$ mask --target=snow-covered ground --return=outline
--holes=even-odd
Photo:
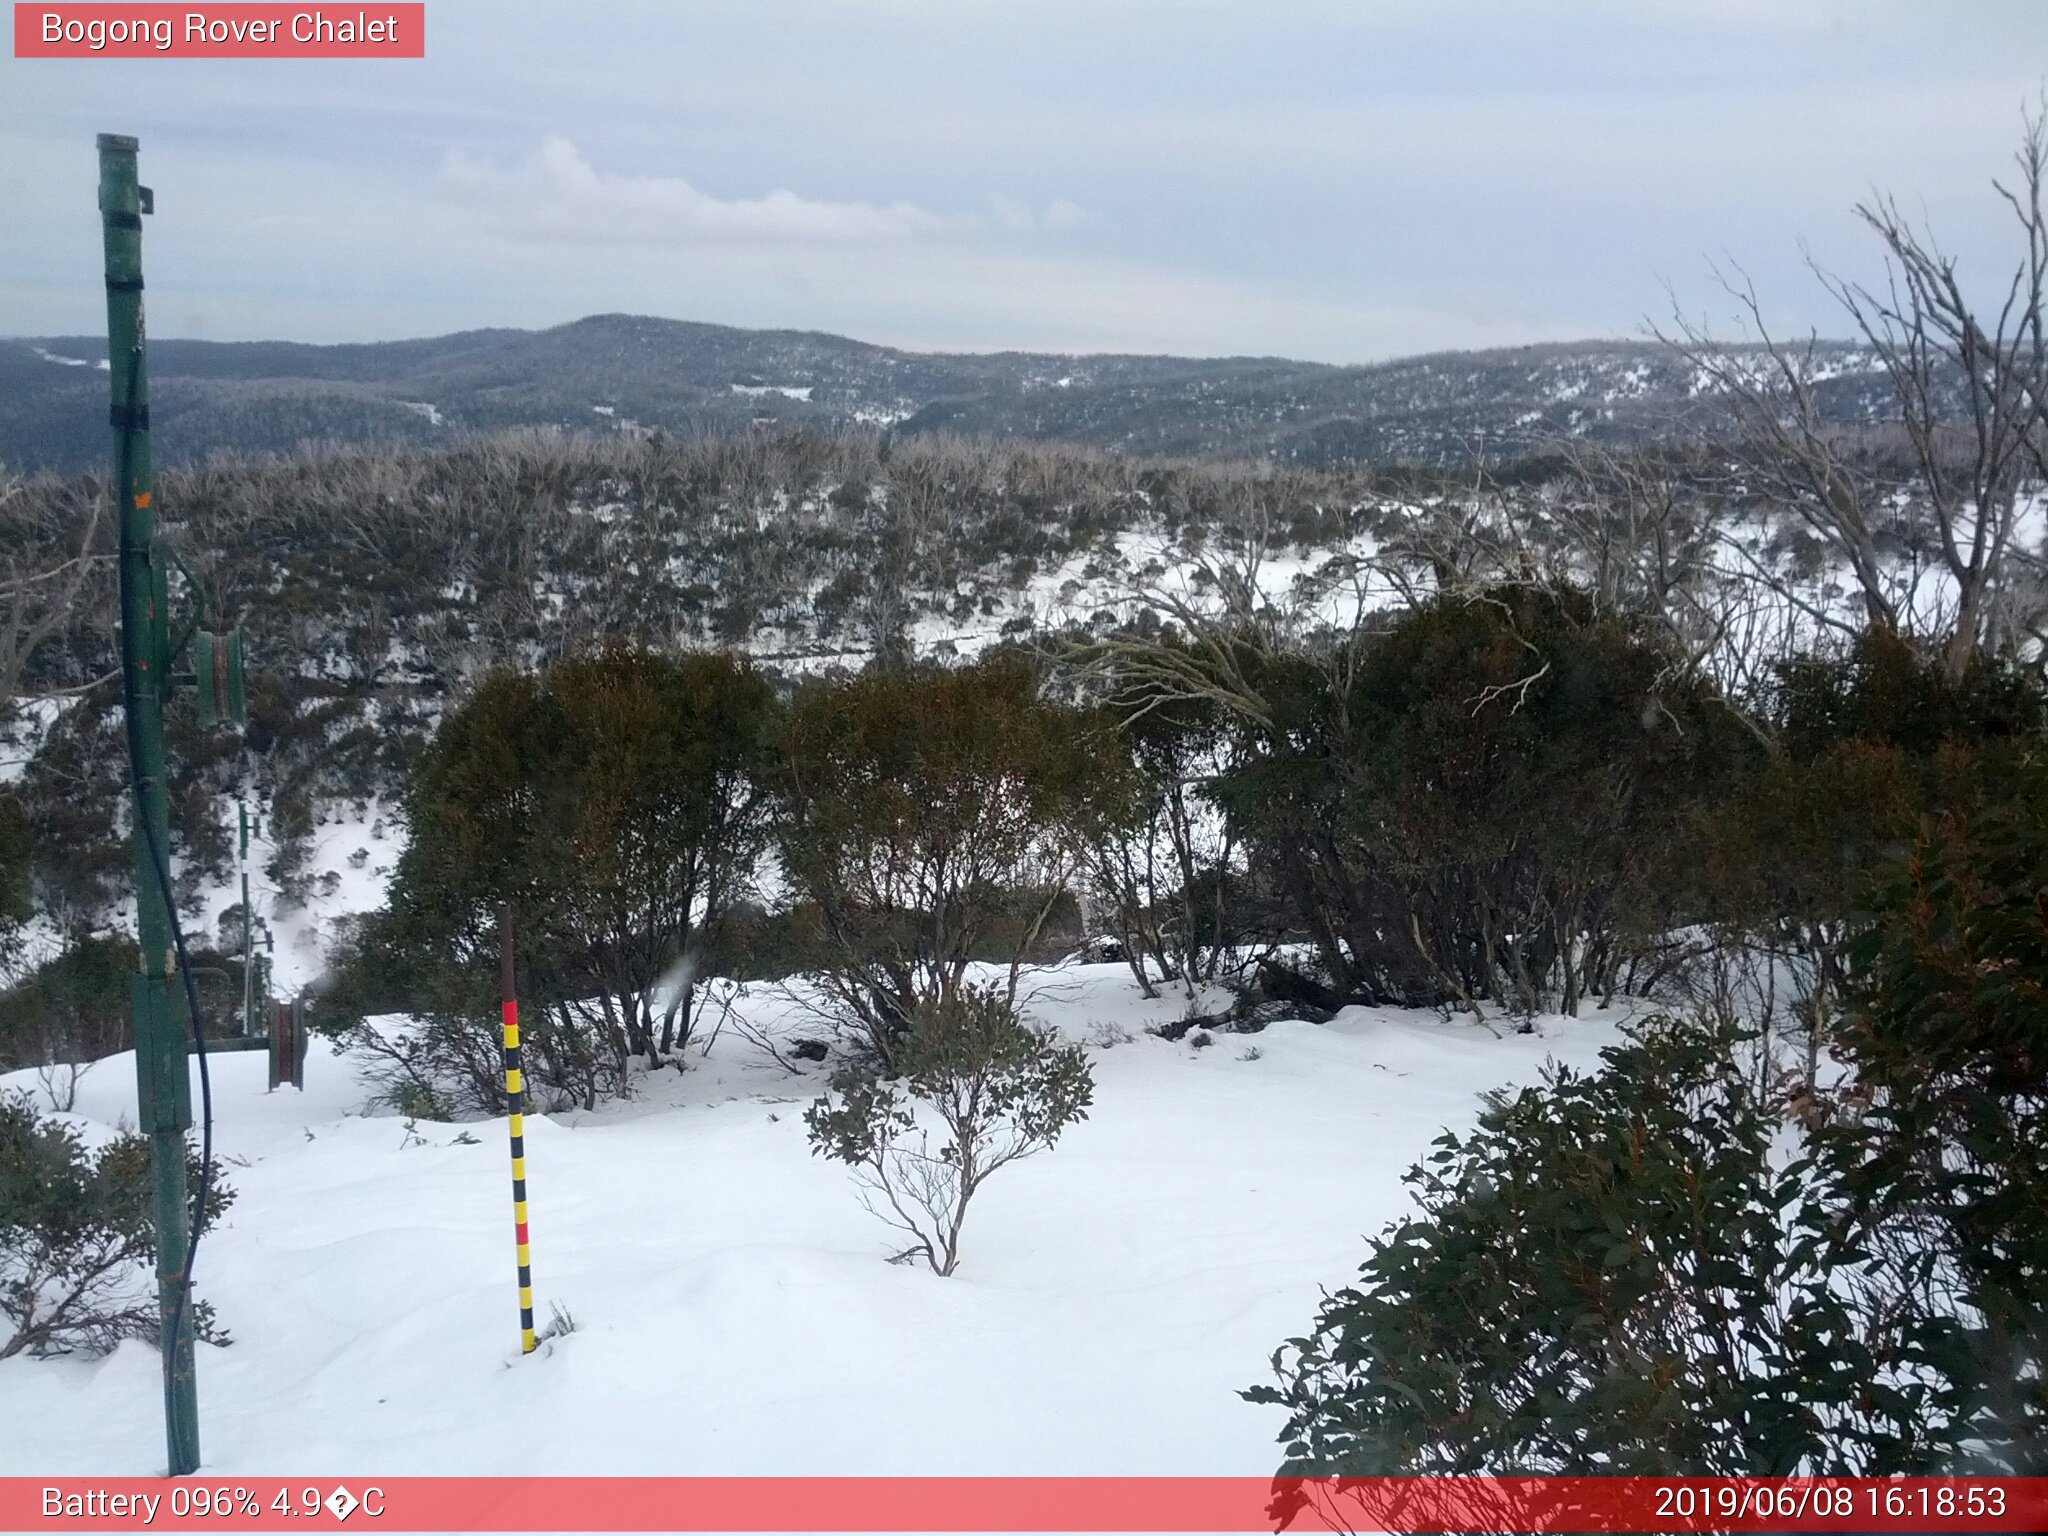
[[[302,901],[286,900],[265,870],[276,853],[267,817],[259,815],[250,853],[250,900],[262,927],[270,932],[271,989],[282,998],[295,995],[323,975],[338,927],[347,919],[382,907],[393,870],[404,848],[405,832],[397,812],[374,797],[361,806],[331,803],[321,808],[307,855],[311,889]],[[199,921],[187,933],[222,934],[224,944],[238,943],[239,925],[222,928],[222,914],[240,901],[239,879],[232,876],[201,889]]]
[[[541,1321],[557,1303],[577,1325],[530,1358],[518,1356],[505,1126],[417,1124],[363,1111],[365,1086],[323,1046],[308,1063],[306,1091],[266,1094],[260,1053],[215,1059],[216,1147],[239,1198],[201,1248],[198,1286],[236,1342],[198,1351],[205,1470],[216,1473],[1267,1474],[1281,1416],[1235,1395],[1266,1376],[1272,1349],[1308,1325],[1322,1290],[1350,1280],[1372,1234],[1409,1207],[1400,1177],[1444,1127],[1469,1125],[1485,1089],[1535,1080],[1547,1056],[1584,1066],[1615,1036],[1616,1016],[1544,1020],[1529,1037],[1427,1014],[1351,1009],[1326,1025],[1286,1022],[1198,1047],[1143,1032],[1181,1013],[1177,999],[1143,1000],[1120,965],[1041,972],[1029,979],[1031,1012],[1092,1049],[1095,1108],[1054,1150],[999,1173],[971,1207],[956,1276],[886,1263],[892,1235],[858,1205],[847,1169],[810,1154],[801,1117],[823,1073],[789,1074],[726,1028],[708,1055],[643,1080],[641,1097],[600,1111],[527,1121],[535,1277]],[[133,1342],[101,1361],[0,1361],[0,1474],[150,1474],[163,1466],[156,1352]],[[134,1120],[132,1059],[102,1061],[81,1083],[77,1116],[90,1136]],[[771,1035],[815,1032],[800,1006],[763,991],[741,1005]]]

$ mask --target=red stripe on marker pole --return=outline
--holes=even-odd
[[[1266,1532],[1286,1513],[1294,1530],[1609,1532],[2004,1532],[2048,1529],[2048,1478],[1377,1478],[1339,1482],[1242,1477],[1130,1478],[897,1477],[783,1478],[271,1478],[223,1476],[193,1479],[0,1478],[0,1529],[272,1531],[355,1528],[392,1532],[561,1531],[614,1532]]]
[[[425,3],[300,4],[250,3],[181,5],[167,4],[68,3],[14,4],[14,53],[17,58],[423,58],[425,54]]]
[[[533,1354],[539,1343],[533,1325],[530,1258],[525,1179],[523,1125],[523,1076],[519,1043],[513,910],[508,903],[497,907],[504,1057],[515,1227],[515,1248],[522,1354]]]

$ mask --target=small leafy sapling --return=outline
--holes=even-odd
[[[998,989],[967,989],[952,997],[920,1005],[892,1057],[893,1078],[878,1061],[843,1067],[805,1116],[814,1152],[851,1165],[866,1208],[912,1240],[900,1259],[922,1256],[938,1275],[951,1275],[958,1265],[961,1230],[969,1203],[989,1176],[1010,1163],[1053,1146],[1067,1126],[1087,1116],[1094,1085],[1085,1050],[1027,1026]]]

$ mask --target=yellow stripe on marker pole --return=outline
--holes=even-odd
[[[522,1353],[532,1353],[537,1347],[534,1319],[524,1141],[523,1086],[514,963],[513,922],[510,904],[499,904],[498,913],[505,1083],[510,1116],[509,1127]]]

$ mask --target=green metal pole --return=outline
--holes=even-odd
[[[242,915],[244,927],[243,959],[244,963],[243,1036],[252,1037],[256,1034],[255,1007],[253,920],[250,905],[248,870],[249,844],[249,822],[246,801],[239,802],[239,855]]]
[[[200,1460],[190,1307],[181,1305],[190,1235],[184,1132],[191,1122],[185,1021],[170,1000],[176,961],[158,861],[167,860],[170,841],[162,711],[171,686],[164,574],[154,547],[154,479],[149,437],[141,258],[141,216],[154,201],[137,183],[137,141],[130,136],[99,135],[99,205],[103,219],[115,477],[121,545],[121,638],[129,746],[136,778],[133,839],[138,909],[139,972],[133,983],[134,1026],[141,1123],[150,1140],[155,1194],[156,1257],[169,1474],[194,1473]]]

